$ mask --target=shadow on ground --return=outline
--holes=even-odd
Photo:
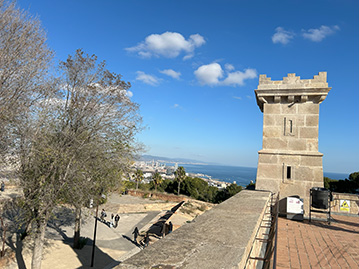
[[[78,268],[104,268],[106,265],[118,262],[95,246],[94,267],[91,267],[91,261],[93,246],[93,240],[88,239],[85,246],[81,249],[73,249],[72,247],[73,241],[73,237],[69,237],[65,232],[64,228],[62,227],[74,225],[74,221],[75,217],[74,212],[72,209],[66,207],[62,207],[55,210],[53,217],[48,222],[46,233],[46,238],[49,239],[61,240],[65,244],[70,246],[72,250],[76,253],[78,259],[82,265]],[[31,251],[33,247],[32,241],[29,235],[22,241],[23,234],[26,228],[25,216],[23,211],[15,201],[10,202],[12,203],[7,203],[3,210],[2,217],[6,219],[8,224],[7,233],[11,235],[7,237],[6,242],[7,246],[11,248],[15,252],[16,262],[19,269],[27,269],[23,255],[24,245]],[[49,240],[45,240],[44,245],[44,254],[46,254],[46,249],[53,244]]]
[[[163,233],[163,227],[164,225],[172,216],[184,203],[186,201],[182,201],[169,210],[162,216],[160,217],[158,221],[151,226],[147,231],[149,234],[154,236],[161,237]],[[168,231],[165,231],[166,235]]]

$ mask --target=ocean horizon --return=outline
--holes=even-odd
[[[200,164],[184,164],[178,163],[179,166],[184,166],[186,173],[198,173],[210,176],[213,179],[231,183],[236,182],[236,184],[244,187],[249,184],[252,179],[254,183],[256,179],[257,167],[248,167],[234,166],[222,165]],[[324,176],[333,179],[338,180],[342,180],[348,178],[350,174],[329,172],[323,172]],[[173,166],[173,163],[168,163],[167,166]]]

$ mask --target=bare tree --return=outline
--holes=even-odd
[[[123,81],[121,75],[109,72],[105,67],[105,62],[97,64],[97,57],[88,55],[79,50],[75,54],[60,64],[61,76],[59,83],[52,86],[57,88],[56,96],[40,100],[34,115],[23,130],[27,130],[19,143],[20,155],[20,177],[24,192],[25,199],[24,204],[28,209],[35,224],[34,235],[34,249],[32,261],[32,268],[40,268],[42,255],[44,237],[46,225],[56,205],[64,201],[73,204],[76,208],[77,213],[75,229],[75,238],[79,239],[80,229],[81,207],[95,194],[99,193],[100,189],[108,190],[120,179],[122,174],[126,172],[137,148],[134,136],[140,129],[141,118],[138,113],[138,106],[129,99],[128,94],[130,84]]]
[[[38,97],[44,93],[42,85],[46,76],[46,71],[52,57],[52,53],[48,48],[46,44],[46,36],[38,20],[27,13],[15,7],[15,3],[10,3],[0,0],[0,127],[0,156],[4,157],[9,146],[13,140],[11,124],[18,120],[19,116],[27,113],[29,108]]]

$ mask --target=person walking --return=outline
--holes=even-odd
[[[117,213],[114,219],[115,221],[114,228],[117,228],[119,220],[120,220],[120,217]]]
[[[144,247],[143,248],[147,247],[149,244],[150,239],[149,238],[149,234],[147,231],[144,239]]]
[[[162,226],[161,232],[162,236],[162,238],[165,237],[166,233],[167,224],[165,221]]]
[[[112,228],[114,224],[114,214],[112,213],[111,215],[110,228]]]
[[[105,209],[102,209],[100,216],[101,221],[104,222],[105,222],[105,218],[107,215],[105,211]]]
[[[169,225],[168,233],[171,233],[173,229],[173,225],[171,221],[170,220]]]
[[[136,226],[134,230],[132,233],[133,235],[134,233],[134,241],[137,245],[137,239],[139,232],[138,228]]]

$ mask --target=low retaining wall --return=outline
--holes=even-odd
[[[128,194],[132,196],[142,197],[146,196],[148,198],[158,199],[160,200],[172,202],[176,202],[187,201],[188,199],[188,197],[179,195],[168,194],[159,192],[154,192],[139,190],[133,190],[131,189],[127,191]]]
[[[194,219],[191,223],[187,223],[169,235],[153,244],[139,253],[121,263],[117,268],[197,268],[245,268],[255,237],[266,212],[268,202],[271,196],[270,192],[245,190],[234,196]]]
[[[346,214],[355,215],[359,215],[359,195],[357,194],[353,194],[339,193],[333,192],[333,200],[331,203],[331,211],[334,213]]]

